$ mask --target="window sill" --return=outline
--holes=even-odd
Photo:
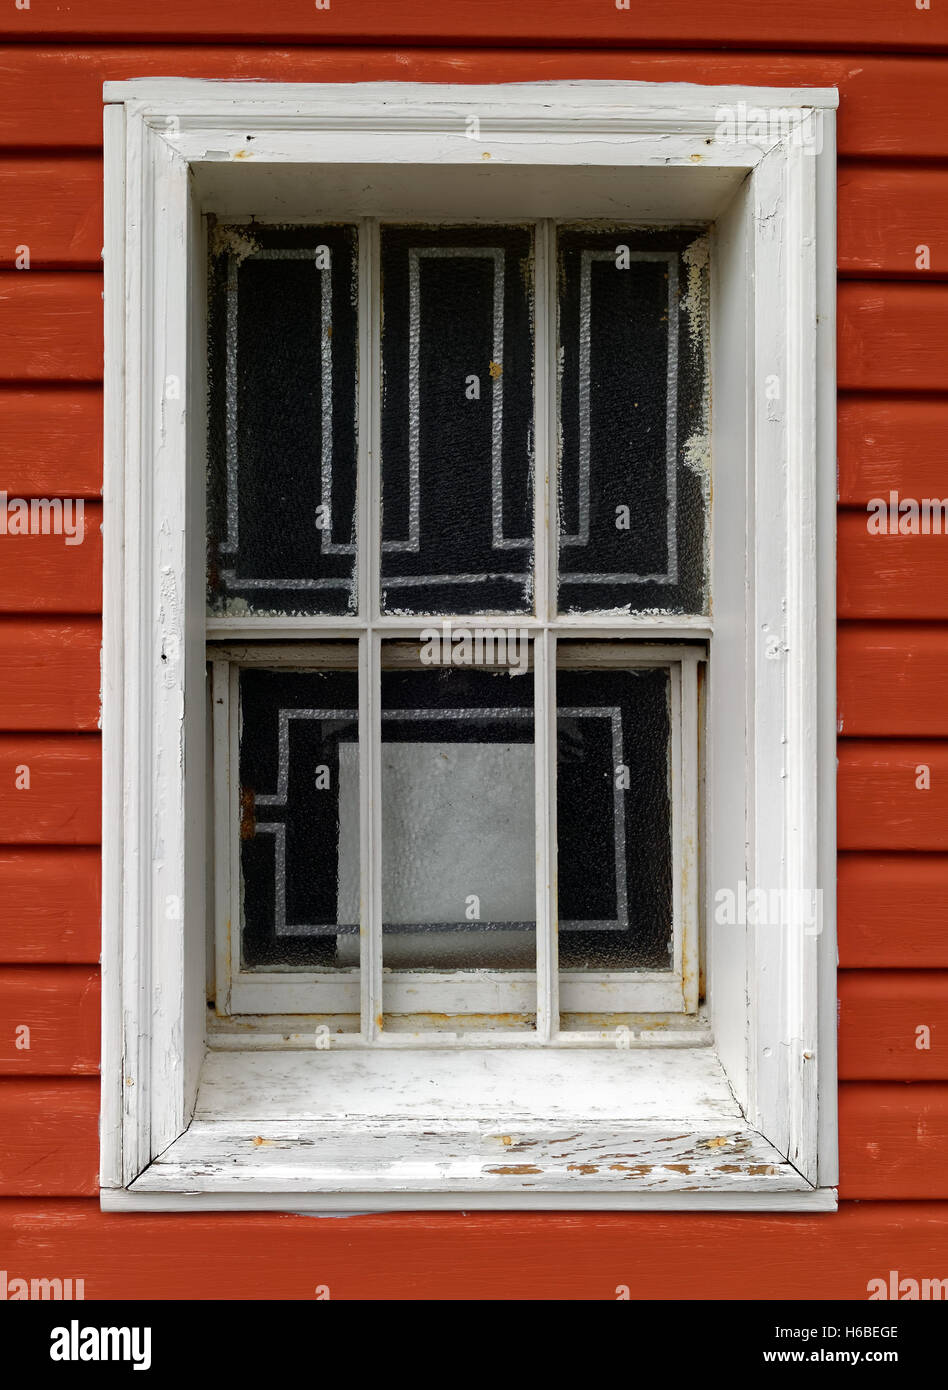
[[[193,1123],[127,1189],[102,1191],[105,1209],[189,1209],[376,1210],[440,1208],[694,1208],[835,1209],[835,1193],[813,1188],[742,1115],[711,1047],[654,1050],[592,1050],[523,1052],[422,1050],[209,1053],[205,1060]]]

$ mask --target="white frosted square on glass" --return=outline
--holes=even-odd
[[[477,924],[466,916],[472,896],[477,898],[480,922],[535,922],[535,813],[533,745],[522,743],[382,742],[383,919],[386,925],[457,924],[459,929]],[[339,923],[359,922],[359,849],[358,752],[354,744],[340,746],[339,791]]]

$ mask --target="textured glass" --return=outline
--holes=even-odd
[[[533,677],[482,669],[382,670],[382,844],[384,964],[389,967],[464,969],[478,968],[535,968],[535,849]]]
[[[381,233],[382,283],[382,603],[385,612],[429,613],[526,612],[531,608],[533,584],[533,242],[530,228],[480,226],[459,228],[383,227]]]
[[[707,237],[694,229],[614,229],[596,231],[576,226],[558,233],[559,433],[559,611],[640,611],[707,612],[707,537],[710,494]]]
[[[208,584],[212,613],[343,614],[356,611],[355,548],[357,352],[357,240],[355,227],[264,228],[253,225],[212,229],[209,308],[209,371]]]
[[[557,811],[559,948],[560,968],[608,970],[644,968],[669,969],[672,943],[672,859],[671,848],[669,671],[665,668],[649,669],[583,670],[559,668],[557,675]]]
[[[305,966],[321,969],[358,964],[359,921],[358,734],[358,679],[356,670],[293,672],[249,668],[240,672],[240,852],[242,891],[242,958],[244,967]]]

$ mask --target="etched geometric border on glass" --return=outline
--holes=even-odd
[[[226,532],[220,548],[223,554],[236,554],[239,536],[237,355],[238,351],[238,296],[237,269],[242,260],[271,260],[312,259],[320,278],[320,327],[319,331],[321,382],[321,504],[331,511],[332,499],[333,436],[332,417],[332,274],[330,268],[315,264],[320,248],[279,248],[257,250],[239,258],[231,252],[227,259],[225,354],[226,431],[225,437],[226,487]],[[237,577],[234,570],[223,569],[220,576],[231,587],[242,589],[309,590],[339,588],[353,590],[354,576],[285,578]],[[342,555],[355,553],[355,542],[334,542],[316,529],[321,553]]]
[[[663,262],[668,265],[668,316],[666,386],[666,515],[668,564],[662,574],[563,573],[559,576],[561,584],[595,584],[654,583],[674,585],[678,583],[677,523],[678,339],[676,330],[678,294],[678,253],[672,252],[628,251],[626,255],[630,261]],[[579,496],[578,503],[579,531],[575,534],[559,534],[559,546],[586,546],[589,541],[591,430],[590,419],[592,318],[591,311],[591,267],[593,261],[615,261],[614,251],[581,251],[579,335]]]
[[[332,936],[358,933],[360,923],[291,924],[286,921],[286,825],[279,822],[256,822],[255,833],[273,834],[275,843],[275,936]],[[624,799],[617,786],[614,790],[614,828],[616,876],[616,918],[600,920],[574,919],[559,923],[562,930],[589,931],[594,930],[623,931],[629,928],[626,856],[626,829]],[[358,710],[284,708],[279,710],[277,791],[255,795],[255,805],[285,808],[289,781],[289,720],[316,721],[356,721]],[[382,711],[382,722],[396,723],[412,720],[443,722],[450,720],[519,719],[533,723],[536,714],[529,708],[483,708],[427,709]],[[617,706],[563,708],[557,712],[564,718],[588,718],[605,717],[610,719],[614,765],[623,764],[623,754],[621,709]],[[484,922],[466,920],[449,923],[412,923],[384,924],[385,933],[428,932],[450,930],[483,930]],[[490,925],[496,930],[522,930],[535,928],[534,922],[502,922]]]

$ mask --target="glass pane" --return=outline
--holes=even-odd
[[[240,671],[240,770],[242,915],[242,959],[244,967],[305,967],[322,969],[358,964],[359,920],[359,767],[357,670],[281,671],[248,668]],[[351,645],[351,666],[357,665],[355,644]]]
[[[209,602],[213,613],[342,614],[356,612],[355,516],[357,425],[357,236],[355,227],[262,228],[255,225],[213,228],[210,267],[209,328],[209,474],[208,478]]]
[[[559,398],[559,607],[561,611],[648,610],[699,613],[708,612],[707,565],[710,470],[708,338],[709,305],[707,236],[691,229],[593,231],[579,227],[558,232]]]
[[[382,791],[384,964],[388,967],[452,969],[535,969],[535,836],[533,676],[526,668],[520,675],[482,669],[415,668],[382,670]],[[382,658],[387,666],[395,659],[394,652]]]
[[[564,669],[561,663],[557,673],[557,800],[559,963],[563,970],[669,969],[672,963],[671,730],[669,669]],[[569,644],[560,644],[560,662],[569,661]]]
[[[527,227],[450,227],[383,227],[381,234],[383,315],[382,484],[382,605],[385,612],[428,613],[529,612],[533,588],[533,232]]]

